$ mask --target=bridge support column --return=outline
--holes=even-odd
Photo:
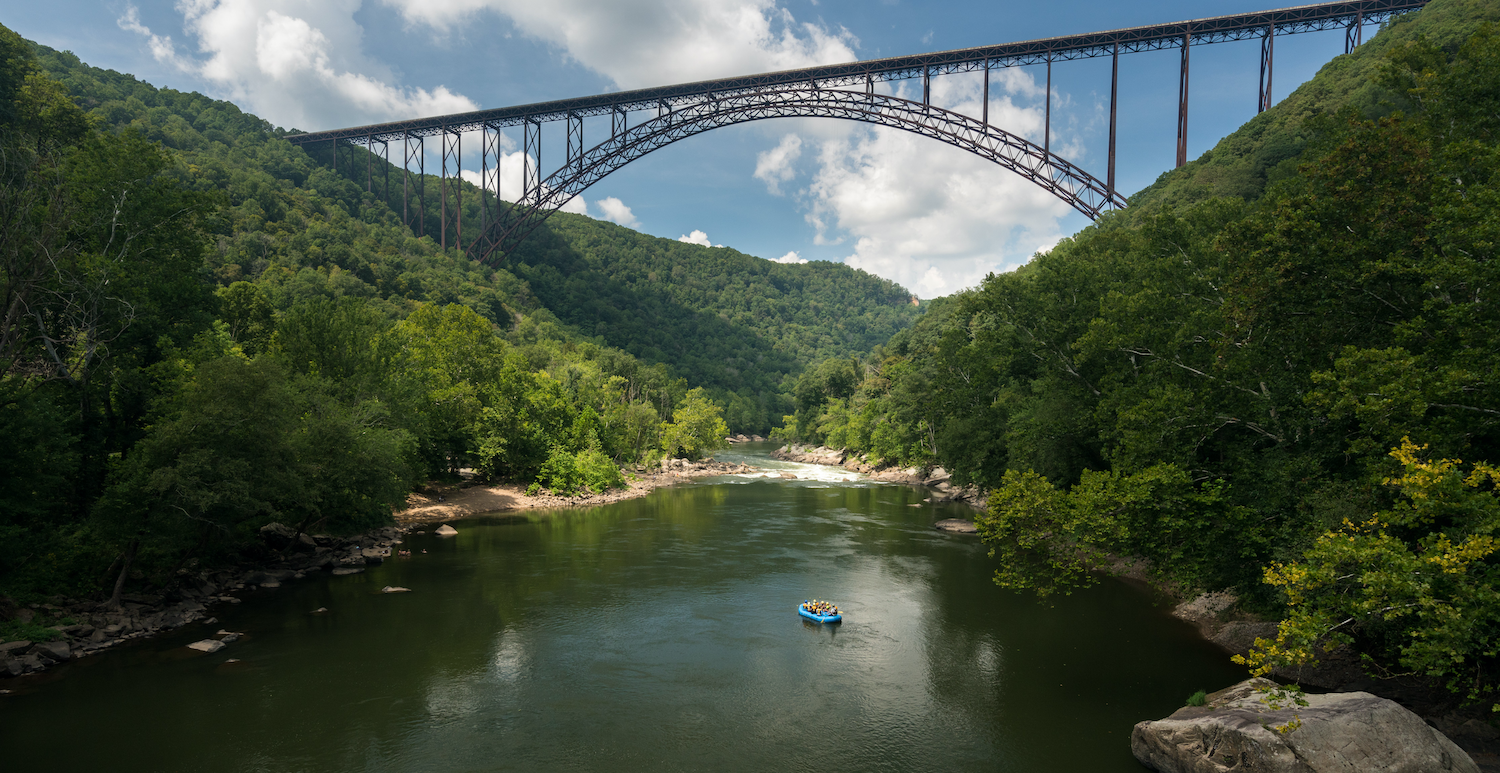
[[[570,168],[576,169],[581,162],[584,149],[583,130],[583,122],[581,117],[573,113],[569,113],[566,119],[566,162]]]
[[[461,160],[461,132],[444,127],[441,134],[440,215],[440,248],[446,251],[449,228],[449,213],[451,208],[455,215],[455,245],[462,250]],[[450,162],[453,166],[454,174],[450,177],[449,170]]]
[[[1258,113],[1269,109],[1272,103],[1272,82],[1274,51],[1275,26],[1272,24],[1267,27],[1266,33],[1262,40],[1262,45],[1260,75],[1260,90],[1258,106]]]
[[[408,227],[411,225],[409,200],[411,192],[411,163],[415,159],[418,165],[417,182],[417,234],[419,238],[425,234],[425,139],[407,132],[404,137],[403,221]]]
[[[1346,29],[1345,44],[1345,54],[1351,53],[1353,49],[1360,45],[1362,41],[1363,11],[1359,9],[1354,20]]]
[[[982,123],[988,127],[988,123],[990,82],[990,75],[989,60],[984,61],[983,74],[982,107]]]
[[[484,124],[481,130],[481,184],[480,189],[481,210],[481,220],[479,231],[482,235],[491,221],[489,187],[493,181],[494,189],[494,201],[497,215],[502,206],[500,196],[500,166],[503,150],[500,129],[490,124]],[[493,175],[488,161],[494,158]]]
[[[1108,148],[1107,179],[1106,186],[1108,199],[1112,202],[1115,191],[1116,144],[1117,135],[1116,128],[1118,79],[1119,45],[1117,41],[1114,45],[1112,57],[1112,70]]]
[[[612,110],[611,117],[611,139],[625,133],[628,129],[627,113],[617,108]]]
[[[1052,60],[1050,52],[1047,57],[1046,68],[1046,90],[1044,120],[1044,151],[1050,154],[1050,110],[1052,87]]]
[[[1176,167],[1181,168],[1187,162],[1187,128],[1189,81],[1190,32],[1185,32],[1183,38],[1180,70],[1179,107],[1177,129]]]
[[[922,103],[925,107],[930,105],[930,68],[924,65],[923,70],[923,96]]]
[[[381,185],[381,193],[380,198],[389,208],[390,204],[390,140],[380,140],[380,159],[381,163],[380,168],[381,177],[384,181]]]
[[[535,120],[527,119],[523,125],[523,166],[522,199],[520,203],[525,202],[528,206],[535,199],[540,198],[541,124]]]

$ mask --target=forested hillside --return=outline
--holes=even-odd
[[[584,314],[562,324],[515,273],[479,265],[409,230],[386,202],[280,139],[280,132],[230,104],[154,87],[33,45],[0,27],[0,286],[6,311],[0,346],[0,535],[0,595],[107,592],[166,582],[179,567],[233,559],[265,522],[280,521],[308,531],[351,532],[386,522],[414,485],[470,466],[486,477],[570,491],[621,485],[620,467],[673,455],[696,456],[724,443],[723,405],[686,377],[719,350],[696,328],[698,344],[646,360],[605,344]],[[712,295],[685,296],[666,282],[651,298],[676,302],[658,318],[657,336],[676,334],[696,315],[719,320],[742,358],[742,378],[717,382],[722,397],[737,398],[725,384],[761,386],[743,397],[742,416],[791,404],[779,384],[800,366],[786,345],[831,353],[867,345],[865,339],[767,336],[723,320]],[[899,310],[867,336],[878,337],[914,312],[889,284],[846,270],[834,280],[790,280],[778,291],[800,308],[783,319],[809,320],[800,307],[855,285],[873,304]],[[738,255],[734,266],[691,259],[725,252],[667,243],[683,282],[699,288],[767,262]],[[642,349],[667,341],[648,337],[631,341]]]
[[[463,303],[497,324],[509,325],[512,312],[531,317],[544,327],[560,318],[565,329],[548,332],[623,350],[651,365],[666,365],[673,376],[709,390],[735,431],[768,432],[774,420],[791,408],[789,379],[811,360],[866,351],[906,325],[917,315],[909,292],[892,283],[838,263],[783,265],[723,248],[710,248],[646,235],[583,216],[559,213],[496,269],[480,266],[434,244],[440,231],[440,181],[433,176],[413,185],[408,209],[415,227],[403,228],[401,171],[356,148],[336,173],[327,148],[313,148],[311,157],[279,139],[286,133],[226,102],[150,86],[128,75],[87,66],[69,53],[38,48],[38,63],[101,125],[117,131],[128,129],[173,151],[195,189],[220,193],[224,220],[207,261],[217,284],[247,279],[262,287],[278,310],[313,297],[364,297],[395,318],[421,302]],[[453,188],[462,202],[465,244],[474,240],[481,217],[480,191],[465,182]]]
[[[910,293],[896,284],[841,264],[825,262],[786,265],[752,257],[728,248],[711,248],[643,235],[620,226],[575,215],[556,214],[547,229],[521,245],[503,264],[526,282],[539,301],[576,329],[649,362],[666,362],[695,384],[703,384],[725,408],[730,426],[764,434],[792,405],[787,397],[793,378],[808,361],[868,351],[907,325],[918,315]]]
[[[1494,536],[1500,527],[1500,314],[1491,297],[1500,283],[1495,251],[1500,228],[1500,10],[1492,3],[1436,0],[1423,11],[1403,17],[1197,161],[1132,199],[1132,209],[1105,218],[1014,273],[989,276],[979,289],[934,305],[926,317],[866,357],[827,360],[803,373],[786,433],[900,464],[943,464],[959,480],[992,490],[980,528],[998,558],[997,582],[1046,594],[1088,584],[1112,554],[1144,558],[1163,579],[1196,589],[1236,588],[1253,608],[1285,617],[1280,639],[1259,644],[1254,666],[1304,662],[1341,643],[1366,656],[1374,672],[1431,674],[1469,697],[1493,697],[1500,635],[1500,561]]]

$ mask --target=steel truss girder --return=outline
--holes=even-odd
[[[540,189],[541,137],[541,123],[534,121],[527,121],[523,126],[523,156],[522,161],[523,167],[521,200],[526,201],[531,199]]]
[[[503,156],[503,136],[498,128],[486,125],[481,132],[480,229],[481,233],[492,220],[489,185],[493,184],[493,198],[498,207],[500,200],[500,167]],[[489,165],[493,158],[493,168]]]
[[[461,171],[462,165],[461,132],[451,131],[443,132],[440,152],[441,160],[440,189],[441,226],[440,247],[446,250],[450,222],[455,223],[455,244],[458,249],[462,249]],[[454,215],[454,221],[449,220],[450,210]],[[449,175],[450,163],[454,171]]]
[[[1125,208],[1127,200],[1077,166],[1031,142],[959,113],[892,96],[852,91],[793,86],[739,94],[689,106],[640,124],[584,152],[577,167],[568,164],[541,182],[534,194],[504,210],[471,247],[469,256],[488,262],[497,250],[504,254],[525,238],[549,216],[581,192],[623,166],[669,144],[721,127],[771,118],[820,117],[852,120],[909,131],[968,151],[1008,169],[1049,192],[1092,219],[1108,208]]]
[[[376,141],[398,139],[408,133],[421,136],[439,135],[445,128],[460,131],[479,131],[484,124],[501,127],[565,120],[571,115],[585,117],[609,115],[618,111],[655,111],[659,116],[698,102],[771,88],[808,86],[830,89],[859,85],[873,91],[873,83],[1044,63],[1050,59],[1066,61],[1182,47],[1261,38],[1269,26],[1278,35],[1338,29],[1347,31],[1346,51],[1357,41],[1363,25],[1383,22],[1396,15],[1424,7],[1429,0],[1350,0],[1335,2],[1014,43],[832,65],[614,93],[528,105],[287,136],[287,141],[299,145],[334,139],[351,139],[362,143],[372,134]]]
[[[418,238],[423,236],[425,231],[425,136],[408,133],[402,137],[404,146],[403,151],[403,225],[411,226],[409,201],[411,192],[411,163],[415,159],[418,165],[417,184],[417,204],[418,208],[417,231]]]
[[[1268,27],[1262,41],[1262,47],[1260,63],[1260,83],[1257,113],[1269,110],[1272,104],[1272,80],[1274,64],[1274,49],[1275,29]]]

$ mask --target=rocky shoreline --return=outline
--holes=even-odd
[[[845,449],[833,449],[821,446],[814,447],[796,444],[787,444],[769,454],[779,460],[839,467],[855,472],[866,474],[870,479],[885,482],[924,486],[934,490],[929,502],[964,502],[982,510],[985,506],[988,495],[976,486],[960,487],[953,485],[950,474],[940,466],[926,469],[915,467],[899,467],[875,464],[866,456],[851,455]],[[936,528],[973,534],[972,528],[960,528],[950,523],[951,528],[940,526]]]
[[[1429,680],[1414,675],[1381,679],[1369,676],[1361,667],[1358,656],[1345,650],[1321,655],[1319,665],[1292,669],[1278,669],[1271,675],[1283,683],[1295,683],[1315,693],[1365,693],[1392,701],[1408,709],[1459,746],[1473,759],[1481,772],[1500,773],[1500,731],[1488,722],[1489,712],[1483,707],[1465,707],[1456,696]],[[1257,638],[1275,639],[1279,624],[1240,611],[1238,598],[1228,590],[1201,594],[1177,604],[1171,611],[1172,615],[1195,626],[1203,637],[1231,654],[1247,655]]]
[[[407,509],[394,514],[396,524],[353,537],[302,534],[275,522],[260,530],[268,559],[207,571],[180,570],[170,585],[154,594],[123,594],[118,609],[98,601],[59,598],[12,610],[0,609],[0,619],[17,619],[28,624],[38,621],[59,637],[50,641],[0,640],[0,678],[40,674],[50,667],[197,622],[216,623],[211,610],[217,606],[239,604],[245,595],[270,590],[326,571],[333,576],[356,574],[389,558],[403,536],[428,524],[483,513],[509,510],[589,507],[644,496],[656,488],[703,477],[754,472],[748,465],[664,458],[659,472],[637,475],[625,490],[567,496],[544,493],[527,495],[521,486],[466,483],[455,486],[432,485],[409,497]],[[221,631],[196,645],[233,642],[237,634]]]
[[[326,571],[335,576],[363,572],[365,566],[382,563],[411,527],[389,526],[353,537],[302,534],[275,522],[261,529],[261,537],[272,558],[199,573],[180,569],[172,583],[155,595],[123,594],[118,608],[110,608],[106,602],[57,598],[17,610],[10,616],[28,624],[40,619],[58,623],[47,627],[60,636],[53,641],[0,640],[0,677],[16,677],[43,672],[50,667],[96,653],[129,641],[145,638],[196,622],[217,623],[210,613],[214,606],[240,604],[244,595],[264,591]],[[221,630],[214,640],[232,642],[237,634]]]
[[[598,493],[582,493],[575,495],[560,495],[547,492],[528,494],[523,486],[512,484],[485,484],[473,481],[465,481],[455,485],[431,485],[409,496],[407,508],[395,514],[396,522],[404,525],[428,523],[492,512],[531,509],[550,509],[591,507],[645,496],[657,488],[700,478],[722,475],[752,473],[758,469],[746,465],[709,460],[663,459],[660,468],[650,472],[640,468],[627,482],[627,488]]]

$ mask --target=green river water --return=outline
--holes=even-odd
[[[720,453],[719,458],[797,472],[799,480],[730,476],[659,490],[647,497],[598,508],[457,520],[458,536],[410,535],[403,546],[417,554],[347,577],[316,576],[215,608],[218,624],[198,624],[56,669],[0,699],[0,764],[6,771],[790,771],[1143,771],[1127,748],[1134,722],[1166,716],[1197,688],[1219,689],[1245,674],[1139,590],[1114,580],[1046,606],[993,585],[993,564],[976,538],[935,532],[934,520],[970,514],[961,506],[928,504],[923,488],[865,482],[839,470],[771,461],[764,446]],[[833,600],[846,612],[842,625],[816,625],[799,619],[794,608],[807,597]],[[182,647],[222,627],[248,635],[215,655],[200,655]],[[409,594],[380,595],[386,584],[410,587]]]

